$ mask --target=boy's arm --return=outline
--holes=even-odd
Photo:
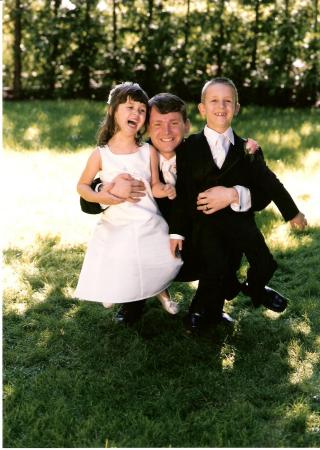
[[[266,164],[264,160],[261,152],[257,152],[251,160],[250,163],[250,169],[253,185],[268,197],[276,204],[285,221],[290,221],[296,218],[300,214],[301,214],[297,206],[289,193],[277,177],[274,172],[272,172]]]

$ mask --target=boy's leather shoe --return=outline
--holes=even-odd
[[[271,310],[279,313],[284,311],[286,308],[288,304],[288,299],[287,299],[279,293],[271,288],[265,285],[264,290],[264,294],[262,300],[262,304],[267,308]]]
[[[278,313],[283,312],[286,308],[288,304],[288,299],[287,299],[279,293],[273,289],[267,286],[265,286],[259,296],[252,296],[250,293],[250,289],[247,283],[243,283],[241,290],[246,295],[250,296],[255,307],[258,307],[262,305],[271,310]]]
[[[185,317],[184,322],[185,327],[188,334],[202,334],[206,332],[211,329],[211,328],[221,324],[229,327],[234,324],[234,319],[228,314],[223,311],[221,317],[211,320],[207,320],[202,314],[198,313],[193,313],[189,314]]]

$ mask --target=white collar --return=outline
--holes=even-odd
[[[159,154],[159,161],[161,165],[163,164],[170,165],[176,162],[176,155],[174,155],[170,158],[168,159],[164,157],[160,152]]]
[[[215,145],[217,141],[219,136],[221,133],[219,133],[216,131],[210,128],[206,125],[204,129],[204,134],[208,141],[213,143]],[[223,134],[228,141],[234,145],[235,140],[233,131],[231,127],[229,127]]]

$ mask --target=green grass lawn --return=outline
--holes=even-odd
[[[220,329],[204,338],[191,338],[184,334],[181,318],[187,309],[195,288],[194,284],[174,283],[171,292],[181,305],[181,313],[175,318],[164,312],[154,298],[149,300],[142,322],[130,329],[113,323],[114,310],[107,310],[97,303],[75,301],[72,296],[81,266],[86,244],[97,218],[81,213],[75,186],[79,175],[94,144],[96,130],[104,109],[104,104],[82,101],[33,102],[5,103],[3,125],[5,149],[4,198],[6,216],[4,221],[3,292],[4,296],[3,311],[3,382],[3,443],[5,447],[308,447],[320,447],[320,213],[319,204],[320,142],[319,110],[245,108],[235,122],[235,128],[241,134],[257,139],[264,149],[265,157],[296,200],[299,207],[306,215],[310,225],[306,231],[293,233],[273,206],[258,215],[258,221],[279,266],[271,285],[289,297],[290,302],[286,311],[280,315],[264,309],[254,310],[244,295],[226,304],[226,309],[236,320],[233,331]],[[194,131],[202,126],[194,105],[190,105]]]

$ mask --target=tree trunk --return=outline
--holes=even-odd
[[[15,0],[15,7],[13,12],[14,26],[14,46],[13,50],[14,56],[14,68],[13,91],[13,95],[16,99],[21,97],[22,89],[21,77],[22,67],[21,41],[22,37],[22,26],[21,21],[22,11],[21,0]]]
[[[53,19],[54,32],[51,41],[51,46],[50,59],[48,63],[48,86],[49,96],[52,97],[55,89],[56,79],[56,68],[58,53],[59,34],[57,25],[58,21],[58,14],[61,3],[61,0],[54,0],[54,21]]]
[[[223,15],[225,3],[225,0],[220,0],[219,3],[219,34],[218,38],[217,55],[217,76],[221,76],[222,72],[223,56],[222,46],[224,43],[224,26]]]
[[[254,34],[253,43],[253,44],[250,67],[251,71],[257,70],[256,69],[257,49],[258,45],[259,33],[260,11],[260,0],[255,0],[255,21],[253,29]]]
[[[85,18],[84,25],[85,31],[84,53],[85,51],[84,60],[84,64],[81,71],[82,87],[82,92],[85,97],[89,96],[90,92],[90,56],[89,43],[90,39],[89,39],[91,24],[90,12],[90,8],[91,0],[86,0]]]
[[[117,81],[119,70],[117,56],[117,40],[118,36],[117,23],[117,0],[113,0],[112,5],[112,34],[113,38],[112,57],[112,78]]]

